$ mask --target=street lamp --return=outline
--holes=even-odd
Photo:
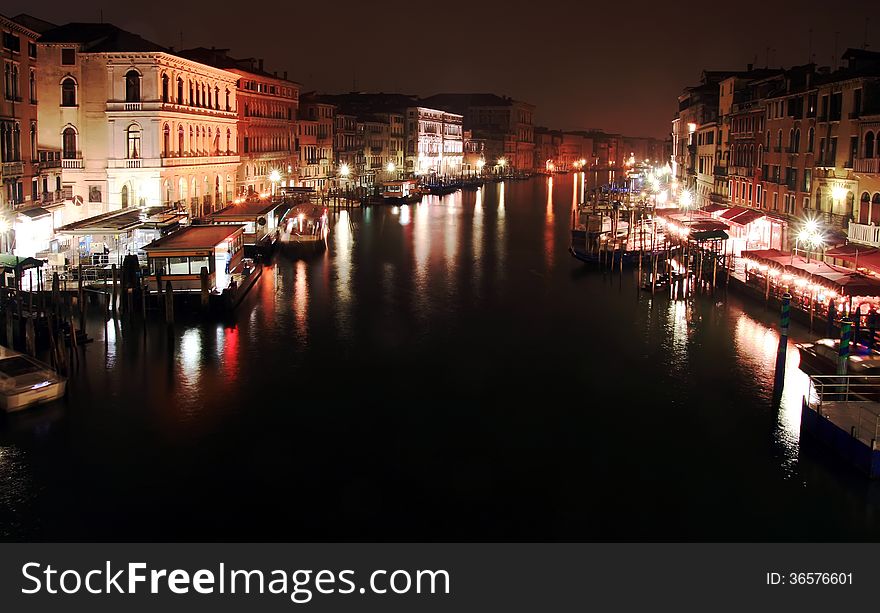
[[[504,172],[504,169],[507,163],[507,162],[506,158],[502,157],[498,159],[497,163],[498,165],[501,169],[501,173],[503,176]]]
[[[276,193],[276,189],[281,180],[281,174],[277,169],[273,169],[269,175],[269,179],[272,185],[272,195],[274,196]]]
[[[825,243],[818,222],[814,219],[807,219],[804,223],[803,228],[796,237],[795,248],[795,253],[800,243],[808,247],[806,251],[806,260],[809,264],[810,252],[810,247],[814,250],[818,249]],[[791,258],[791,263],[793,263],[794,253]]]
[[[485,165],[485,161],[482,157],[481,159],[477,160],[476,164],[477,166],[478,174],[482,175],[483,169]]]
[[[344,178],[348,178],[350,174],[350,166],[346,163],[344,163],[339,166],[338,172],[340,177]]]

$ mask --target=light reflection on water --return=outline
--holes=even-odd
[[[799,440],[800,401],[808,379],[797,368],[797,351],[789,345],[785,386],[779,411],[770,405],[777,335],[762,308],[725,295],[678,300],[639,291],[629,273],[608,275],[575,262],[567,253],[571,208],[582,196],[584,175],[558,176],[526,182],[488,183],[480,189],[397,208],[379,207],[335,212],[328,254],[303,259],[278,257],[229,321],[179,322],[170,341],[163,322],[149,328],[109,328],[104,351],[103,322],[94,325],[82,373],[71,380],[70,418],[46,437],[0,430],[0,496],[26,502],[0,518],[16,534],[61,538],[72,525],[81,535],[157,539],[335,539],[340,526],[353,526],[345,537],[382,539],[466,538],[592,540],[645,538],[730,540],[746,525],[757,536],[811,537],[817,507],[830,535],[850,532],[878,537],[869,501],[859,488],[840,484],[826,466],[805,460]],[[16,478],[8,471],[10,451],[20,453]],[[109,527],[102,509],[124,506]],[[426,521],[411,522],[414,499]],[[113,491],[88,489],[95,483],[114,483]],[[165,508],[185,508],[184,514],[162,514]]]

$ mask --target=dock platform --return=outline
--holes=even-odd
[[[812,375],[808,394],[804,397],[801,418],[801,430],[817,439],[870,478],[880,478],[880,400],[880,376],[826,375]]]

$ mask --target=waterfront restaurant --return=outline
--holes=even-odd
[[[832,304],[835,313],[849,315],[859,309],[864,316],[871,308],[880,311],[880,278],[814,259],[808,260],[800,256],[773,249],[762,250],[744,251],[742,257],[745,263],[746,283],[760,291],[768,300],[770,296],[778,298],[787,291],[792,295],[792,304],[823,317]]]
[[[56,236],[59,242],[58,251],[64,254],[69,264],[99,265],[106,266],[115,263],[120,266],[125,255],[132,254],[142,256],[140,252],[145,245],[177,229],[187,219],[187,214],[177,209],[159,206],[140,208],[127,208],[98,215],[65,225],[56,230]]]
[[[148,257],[149,275],[147,279],[150,291],[156,291],[160,279],[164,291],[166,281],[170,281],[174,290],[201,290],[200,272],[204,266],[208,272],[208,289],[213,292],[221,292],[228,287],[236,270],[242,265],[244,226],[221,225],[190,226],[154,241],[143,248]]]
[[[207,222],[211,224],[229,224],[244,227],[243,239],[245,248],[249,251],[268,247],[272,245],[278,225],[287,205],[284,200],[273,200],[266,198],[249,198],[236,201],[226,207],[206,216]]]

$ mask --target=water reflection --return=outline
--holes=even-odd
[[[0,499],[11,489],[18,499],[40,502],[7,512],[0,502],[0,528],[25,537],[52,539],[79,537],[218,540],[340,539],[339,526],[348,526],[346,537],[372,539],[470,538],[587,540],[647,538],[737,540],[747,531],[753,537],[811,538],[819,513],[828,535],[880,537],[866,489],[835,479],[832,470],[799,454],[799,410],[806,377],[796,369],[797,352],[790,347],[784,393],[778,414],[770,403],[777,334],[752,308],[724,295],[675,300],[638,291],[627,272],[609,277],[568,257],[570,202],[580,197],[583,174],[528,181],[501,183],[442,199],[433,196],[407,208],[371,207],[337,213],[327,255],[275,259],[235,313],[223,322],[181,320],[170,336],[163,321],[144,329],[123,321],[117,331],[96,321],[80,372],[72,378],[66,416],[44,436],[0,431]],[[18,482],[9,476],[8,449],[22,449]],[[418,502],[424,521],[411,522],[413,500]],[[548,282],[545,292],[536,278],[544,271]],[[178,504],[186,513],[164,513]]]

